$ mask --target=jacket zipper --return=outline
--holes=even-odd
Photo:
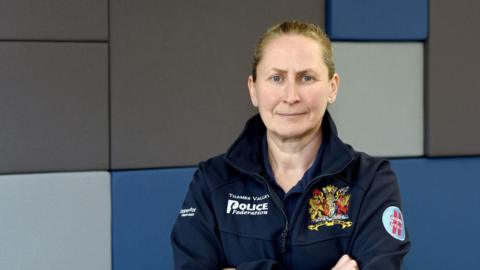
[[[284,228],[281,235],[281,253],[284,254],[286,253],[287,244],[287,240],[289,228],[289,221],[285,210],[282,202],[275,192],[273,191],[272,190],[270,185],[265,178],[264,178],[258,174],[254,175],[260,179],[267,187],[268,191],[274,202],[280,209],[284,218],[285,224],[284,223]]]

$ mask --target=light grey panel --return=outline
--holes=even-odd
[[[451,1],[442,0],[440,1],[430,1],[429,9],[430,13],[430,30],[429,39],[426,44],[426,76],[427,80],[426,89],[426,155],[434,156],[480,155],[480,79],[479,72],[480,54],[479,50],[480,46],[480,2],[467,0]]]
[[[40,1],[34,0],[2,0],[0,3],[0,39],[45,40],[107,40],[108,36],[108,0],[44,0]]]
[[[259,37],[269,26],[282,21],[295,18],[323,24],[323,0],[280,1],[225,1],[221,0],[205,1],[162,1],[128,0],[111,2],[111,78],[112,100],[112,169],[191,165],[211,156],[225,151],[242,129],[245,121],[254,111],[249,101],[246,83],[250,71],[254,45]]]
[[[111,270],[111,228],[110,175],[106,172],[83,172],[81,173],[64,173],[13,175],[0,176],[0,269],[21,270],[47,269],[52,270]]]
[[[330,109],[338,127],[340,137],[355,148],[376,156],[398,157],[403,156],[419,156],[423,154],[423,43],[360,43],[334,42],[334,54],[337,70],[340,75],[340,88],[337,100]]]
[[[77,170],[97,170],[108,169],[109,157],[108,116],[108,68],[107,45],[99,43],[46,43],[24,42],[0,42],[0,122],[2,126],[0,134],[0,173],[35,172]]]

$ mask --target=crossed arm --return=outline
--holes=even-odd
[[[349,256],[345,254],[345,255],[342,256],[336,264],[331,270],[359,270],[359,268],[355,260],[354,260]],[[222,270],[237,270],[234,268],[225,268]]]

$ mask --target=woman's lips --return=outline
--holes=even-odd
[[[307,113],[278,113],[278,114],[282,119],[289,120],[289,121],[292,120],[296,119],[305,115]]]
[[[294,113],[279,113],[277,114],[283,117],[293,117],[300,116],[305,114],[305,112],[298,112]]]

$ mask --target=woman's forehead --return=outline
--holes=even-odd
[[[322,48],[319,42],[316,41],[311,38],[298,35],[282,35],[271,40],[265,47],[263,53],[263,58],[273,54],[277,57],[284,56],[282,57],[295,56],[301,57],[303,56],[318,57],[322,58]]]
[[[291,33],[289,34],[282,34],[278,36],[271,38],[265,45],[264,49],[264,53],[274,48],[283,47],[293,47],[298,46],[303,47],[307,47],[312,50],[322,50],[321,42],[310,37],[305,36],[300,34]]]
[[[264,70],[293,71],[300,72],[306,70],[316,70],[320,69],[324,66],[322,54],[322,50],[319,43],[310,38],[297,35],[294,36],[286,35],[271,40],[264,50],[262,59],[259,64],[259,68]]]

